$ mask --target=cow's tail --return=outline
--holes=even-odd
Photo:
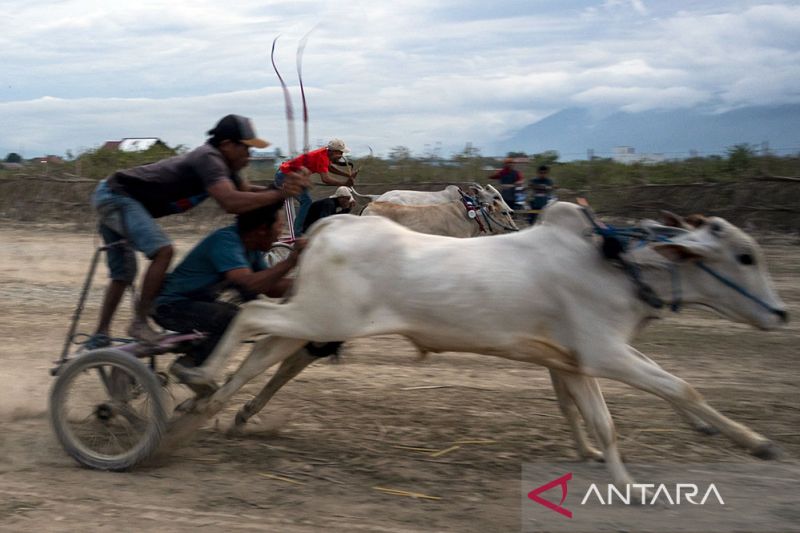
[[[380,195],[366,195],[359,193],[353,188],[351,186],[350,191],[356,196],[365,199],[369,202],[376,200]]]

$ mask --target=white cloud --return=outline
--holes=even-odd
[[[630,0],[573,0],[555,5],[505,0],[496,9],[475,1],[405,1],[388,4],[358,0],[331,4],[314,0],[242,0],[230,5],[206,0],[162,2],[143,0],[137,2],[80,0],[26,2],[15,0],[1,3],[11,15],[0,20],[0,47],[5,75],[0,90],[0,120],[14,126],[0,131],[0,151],[23,151],[29,156],[95,146],[109,139],[136,135],[159,136],[171,144],[197,145],[213,122],[230,111],[253,117],[261,134],[287,150],[282,98],[267,55],[273,38],[280,33],[276,57],[299,105],[294,59],[298,39],[318,23],[304,55],[304,72],[311,111],[311,139],[341,136],[362,153],[368,144],[384,154],[391,146],[406,145],[417,151],[441,142],[445,153],[460,149],[468,140],[479,146],[561,108],[578,105],[609,111],[691,107],[720,108],[798,101],[800,7],[791,2],[772,2],[704,0],[683,6]]]
[[[576,103],[592,106],[602,105],[606,107],[615,108],[630,112],[639,112],[643,111],[688,108],[707,101],[709,94],[687,87],[654,88],[650,87],[620,87],[598,86],[576,94],[573,98]]]

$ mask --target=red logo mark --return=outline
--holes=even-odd
[[[572,472],[553,480],[535,489],[528,493],[528,497],[535,502],[563,515],[571,519],[573,515],[571,511],[561,506],[564,502],[566,498],[568,489],[567,486],[567,482],[572,479]],[[539,496],[540,494],[549,490],[554,487],[561,485],[562,496],[558,505],[546,500]]]

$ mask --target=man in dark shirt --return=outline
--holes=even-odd
[[[279,237],[283,229],[283,220],[277,216],[281,203],[260,208],[238,215],[236,224],[213,231],[193,248],[176,268],[167,275],[163,289],[155,301],[154,320],[164,328],[183,333],[198,331],[206,333],[205,339],[185,356],[178,359],[171,367],[171,372],[189,386],[199,386],[195,369],[210,355],[239,309],[235,304],[217,300],[224,290],[234,288],[251,297],[260,294],[278,298],[286,294],[293,280],[284,276],[297,264],[298,257],[305,244],[304,238],[297,241],[287,259],[269,268],[265,263],[264,254]]]
[[[552,200],[554,184],[552,180],[549,176],[549,168],[546,164],[538,167],[536,176],[530,180],[529,185],[531,192],[529,222],[533,226],[541,210]]]
[[[111,281],[106,291],[96,331],[85,346],[88,350],[110,345],[109,332],[112,318],[126,289],[135,279],[137,267],[134,250],[141,251],[151,261],[143,279],[140,297],[136,305],[134,318],[128,329],[128,334],[145,342],[153,341],[157,335],[147,323],[147,317],[155,297],[159,292],[174,251],[172,243],[154,219],[191,209],[209,196],[213,197],[226,212],[237,214],[267,205],[282,203],[285,198],[299,194],[310,183],[306,173],[291,172],[280,191],[248,184],[237,174],[249,163],[249,147],[263,148],[270,144],[257,137],[250,120],[238,115],[226,115],[210,131],[207,143],[192,151],[154,163],[116,172],[97,186],[92,202],[99,215],[99,231],[106,244],[124,242],[108,248],[107,257]]]
[[[349,213],[355,203],[355,200],[347,187],[341,186],[330,197],[321,199],[316,201],[311,204],[303,225],[303,233],[305,233],[312,224],[318,220],[332,215]]]

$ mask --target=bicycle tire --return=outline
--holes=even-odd
[[[134,356],[113,348],[105,348],[91,351],[72,360],[59,373],[49,396],[49,413],[51,424],[64,450],[80,464],[97,470],[120,471],[129,470],[149,457],[156,451],[166,431],[167,412],[162,387],[156,375]],[[69,408],[71,388],[79,377],[91,376],[93,370],[97,370],[95,378],[101,387],[93,386],[98,391],[106,391],[110,397],[107,401],[96,405],[90,415],[76,422],[87,435],[96,428],[110,433],[111,422],[130,433],[138,425],[144,424],[141,436],[129,448],[116,453],[111,453],[98,449],[83,441],[71,424]],[[139,416],[132,405],[143,397],[144,416]],[[121,445],[120,440],[115,436],[112,441]]]

